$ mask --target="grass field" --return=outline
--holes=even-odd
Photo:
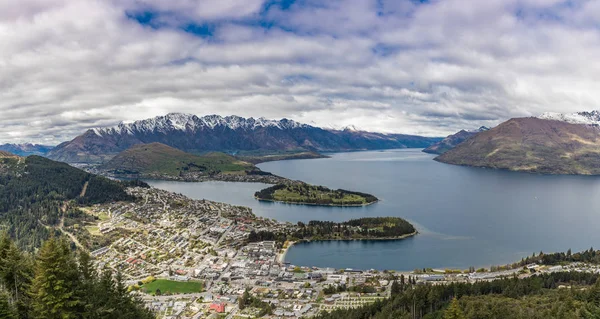
[[[146,284],[141,288],[144,292],[154,295],[157,289],[160,289],[162,295],[168,292],[173,294],[182,293],[196,293],[202,291],[202,283],[197,281],[190,281],[186,282],[174,281],[163,279],[158,279],[150,283]]]
[[[91,235],[98,236],[102,235],[101,234],[98,226],[85,226],[85,227]]]
[[[329,190],[325,191],[321,191],[314,188],[308,188],[305,190],[300,190],[290,187],[285,189],[277,190],[273,196],[275,200],[287,202],[317,202],[320,200],[330,201],[335,204],[352,203],[366,203],[365,198],[354,194],[345,194],[341,192]]]

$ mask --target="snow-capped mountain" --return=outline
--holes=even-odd
[[[589,112],[582,112],[570,113],[566,114],[553,112],[545,112],[537,118],[543,119],[550,120],[556,120],[574,124],[600,125],[600,111],[596,110]]]
[[[92,129],[94,133],[100,136],[116,134],[128,134],[133,135],[139,133],[167,133],[177,131],[196,132],[200,130],[220,128],[227,128],[233,130],[254,130],[260,128],[277,128],[282,130],[299,128],[303,127],[307,128],[311,126],[286,119],[277,120],[269,120],[263,117],[256,119],[252,118],[245,118],[237,116],[228,116],[224,117],[217,115],[209,115],[202,117],[190,114],[178,113],[170,113],[164,116],[159,116],[154,118],[136,121],[131,123],[121,123],[114,127]]]
[[[271,153],[295,151],[334,151],[372,149],[383,149],[413,147],[427,147],[441,139],[395,134],[371,133],[348,128],[343,130],[324,129],[287,119],[273,120],[262,118],[245,118],[237,116],[227,116],[211,115],[200,117],[191,114],[171,113],[163,116],[127,123],[122,123],[113,127],[91,129],[71,141],[60,144],[48,154],[48,158],[68,162],[104,162],[124,150],[136,144],[159,142],[189,153],[200,153],[208,151],[218,151],[230,153],[246,152]]]
[[[49,152],[54,146],[38,145],[40,144],[22,143],[24,144],[4,144],[0,145],[0,151],[4,151],[9,152],[13,154],[21,156],[38,155],[42,156]]]
[[[490,130],[490,128],[485,126],[482,126],[477,129],[468,131],[469,132],[473,133],[477,133],[486,131]]]

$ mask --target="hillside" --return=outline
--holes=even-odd
[[[157,174],[178,175],[184,172],[192,172],[196,171],[211,174],[222,172],[243,172],[247,170],[253,170],[257,169],[254,165],[238,160],[231,156],[221,153],[216,152],[201,156],[190,154],[160,143],[152,143],[150,144],[142,144],[136,145],[120,153],[108,162],[102,165],[101,168],[106,169],[120,171],[127,174]]]
[[[48,158],[71,163],[103,163],[134,145],[158,142],[189,153],[200,154],[212,151],[224,152],[230,154],[259,153],[263,154],[286,152],[307,152],[341,151],[419,147],[424,148],[442,139],[407,135],[374,133],[351,130],[327,130],[286,119],[276,120],[245,118],[234,116],[223,117],[216,115],[200,117],[189,114],[171,113],[166,115],[127,124],[122,123],[115,127],[91,129],[71,141],[62,143],[48,153]]]
[[[563,121],[541,119],[533,118],[518,118],[507,121],[488,131],[480,133],[449,151],[437,157],[437,161],[451,164],[493,168],[549,174],[571,174],[600,175],[600,131],[597,126],[580,124],[573,124]]]
[[[478,129],[471,131],[462,130],[445,138],[441,141],[434,144],[424,149],[423,152],[433,154],[442,154],[455,147],[469,138],[481,132],[489,130],[489,128],[483,126]]]
[[[282,178],[273,175],[262,171],[252,164],[223,153],[213,152],[200,156],[187,153],[169,146],[158,143],[136,145],[120,153],[109,161],[98,167],[101,173],[117,177],[143,178],[175,180],[194,181],[219,180],[232,181],[247,181],[271,183],[281,182]]]
[[[3,152],[0,158],[0,227],[7,230],[11,237],[16,238],[19,246],[29,250],[39,247],[43,239],[47,239],[51,232],[50,227],[57,226],[61,218],[69,208],[64,203],[72,201],[81,204],[92,204],[108,202],[119,200],[130,200],[134,198],[126,194],[124,184],[93,175],[63,163],[53,161],[39,156],[19,157]],[[83,185],[87,185],[86,192],[82,194]]]

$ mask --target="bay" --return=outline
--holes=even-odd
[[[263,184],[216,182],[194,183],[151,181],[151,185],[199,199],[203,198],[251,207],[256,215],[292,222],[315,220],[342,221],[359,217],[394,216],[405,218],[415,225],[420,233],[412,238],[395,241],[363,241],[315,242],[299,244],[289,249],[285,260],[296,265],[344,268],[412,270],[416,268],[463,268],[503,264],[515,261],[533,253],[587,249],[600,243],[600,178],[584,176],[549,176],[446,165],[433,161],[433,156],[416,149],[340,153],[330,154],[331,158],[272,162],[260,164],[261,169],[279,175],[315,184],[370,193],[380,198],[381,202],[365,207],[321,207],[259,202],[253,198],[253,192],[268,186]]]

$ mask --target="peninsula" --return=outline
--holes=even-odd
[[[287,203],[292,204],[313,205],[332,206],[363,206],[372,204],[378,201],[378,198],[372,195],[364,193],[345,190],[341,189],[333,190],[323,186],[316,186],[301,182],[295,182],[293,183],[281,183],[262,190],[255,193],[255,198],[262,201],[270,201]]]
[[[287,180],[267,172],[263,172],[253,164],[236,158],[227,154],[218,152],[212,152],[202,155],[191,154],[161,143],[152,143],[148,144],[138,144],[120,153],[107,162],[99,166],[96,171],[91,172],[119,178],[136,178],[170,180],[193,182],[201,182],[211,180],[249,182],[261,182],[271,184],[277,184]]]

